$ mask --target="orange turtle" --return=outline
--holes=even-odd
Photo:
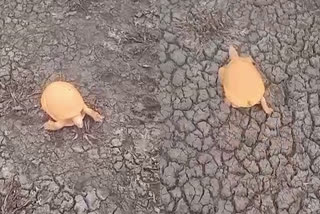
[[[233,108],[244,107],[251,107],[257,104],[261,104],[262,108],[267,114],[271,114],[274,110],[268,106],[264,97],[265,87],[261,75],[257,69],[254,64],[254,60],[250,56],[244,57],[245,56],[240,56],[234,47],[230,45],[229,52],[230,62],[226,65],[220,68],[219,69],[219,78],[222,85],[223,86],[226,99],[224,100],[229,104],[231,104]]]
[[[83,119],[86,113],[93,118],[96,122],[102,122],[104,117],[97,112],[91,109],[85,104],[83,99],[81,95],[77,89],[71,84],[67,82],[61,81],[55,81],[48,85],[44,90],[41,97],[41,104],[42,108],[53,120],[49,119],[44,125],[44,128],[51,131],[58,130],[66,126],[71,126],[75,125],[80,128],[84,127],[83,126]]]

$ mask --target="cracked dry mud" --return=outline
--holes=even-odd
[[[136,0],[57,0],[0,0],[0,209],[3,214],[12,212],[28,214],[67,213],[109,214],[132,213],[183,213],[258,213],[320,213],[320,157],[320,111],[319,107],[320,3],[316,0],[245,0],[241,1],[225,0],[174,0],[168,1]],[[232,109],[223,102],[223,92],[218,80],[218,68],[229,60],[227,51],[230,44],[238,45],[243,53],[252,55],[263,72],[267,88],[267,100],[275,112],[268,118],[259,105],[249,109]],[[77,85],[89,105],[108,117],[101,125],[86,117],[84,129],[68,128],[53,133],[44,131],[41,126],[49,118],[40,110],[39,101],[40,93],[46,83],[60,75]]]
[[[320,166],[320,120],[319,97],[320,74],[319,70],[320,48],[320,3],[316,0],[301,1],[297,0],[245,0],[241,1],[225,0],[161,0],[160,5],[160,30],[162,34],[160,42],[160,71],[162,76],[160,84],[161,92],[159,99],[162,105],[161,114],[164,121],[164,138],[160,158],[161,197],[163,213],[181,214],[188,213],[211,214],[246,213],[253,214],[320,213],[320,182],[319,178]],[[259,105],[249,109],[232,109],[223,102],[223,92],[218,80],[218,68],[228,60],[228,48],[231,43],[240,47],[242,53],[251,55],[263,72],[268,92],[266,98],[273,108],[275,112],[268,118]]]
[[[88,214],[159,213],[159,142],[160,131],[157,114],[160,110],[160,105],[156,98],[159,76],[155,69],[158,59],[156,48],[159,38],[159,16],[154,1],[106,0],[87,1],[79,0],[0,0],[0,214],[16,213],[33,214],[66,213]],[[90,117],[85,117],[85,128],[81,130],[73,127],[56,132],[46,132],[41,127],[48,118],[40,108],[40,92],[47,83],[58,77],[73,82],[83,95],[88,105],[94,108],[108,118],[102,123],[94,123]]]

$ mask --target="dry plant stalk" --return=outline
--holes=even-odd
[[[1,214],[16,214],[31,203],[31,200],[25,200],[21,194],[20,189],[21,191],[21,186],[19,182],[15,180],[15,176],[13,176],[10,181],[6,184],[4,188],[6,193],[4,196],[0,195]]]

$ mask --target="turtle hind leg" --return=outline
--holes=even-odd
[[[89,108],[86,104],[83,110],[83,111],[91,117],[92,117],[94,121],[99,122],[103,122],[101,121],[105,118],[97,112],[90,108]]]
[[[224,98],[225,105],[226,103],[228,106],[232,106],[234,108],[238,108],[240,107],[232,103],[226,98]]]
[[[55,131],[60,129],[64,127],[65,125],[66,124],[62,121],[59,121],[55,122],[51,120],[48,120],[44,125],[44,129],[50,131]]]
[[[273,109],[269,107],[264,97],[262,97],[260,102],[262,107],[265,112],[269,115],[273,112]]]
[[[232,104],[230,105],[234,108],[238,108],[240,107],[234,104]]]

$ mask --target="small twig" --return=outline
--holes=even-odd
[[[14,177],[13,177],[10,182],[10,187],[8,193],[7,193],[2,206],[1,209],[3,214],[7,213],[6,212],[7,201],[12,191],[13,187]]]
[[[78,138],[78,134],[79,133],[75,132],[75,135],[72,139],[72,141],[76,140]]]
[[[29,200],[26,202],[21,206],[16,208],[13,212],[13,214],[15,214],[15,213],[23,208],[27,207],[27,206],[33,201]]]
[[[1,207],[1,214],[14,214],[18,211],[24,208],[29,205],[32,201],[31,200],[27,200],[27,201],[22,204],[24,205],[19,206],[20,203],[16,203],[22,198],[18,191],[19,190],[14,188],[19,188],[20,186],[16,180],[15,182],[15,175],[11,180],[8,186],[9,186],[8,192],[7,193],[3,201],[3,203]],[[9,204],[10,202],[15,204]],[[11,209],[14,209],[12,212]]]
[[[89,139],[88,134],[84,134],[84,138],[92,147],[93,145],[93,144],[91,140]]]

